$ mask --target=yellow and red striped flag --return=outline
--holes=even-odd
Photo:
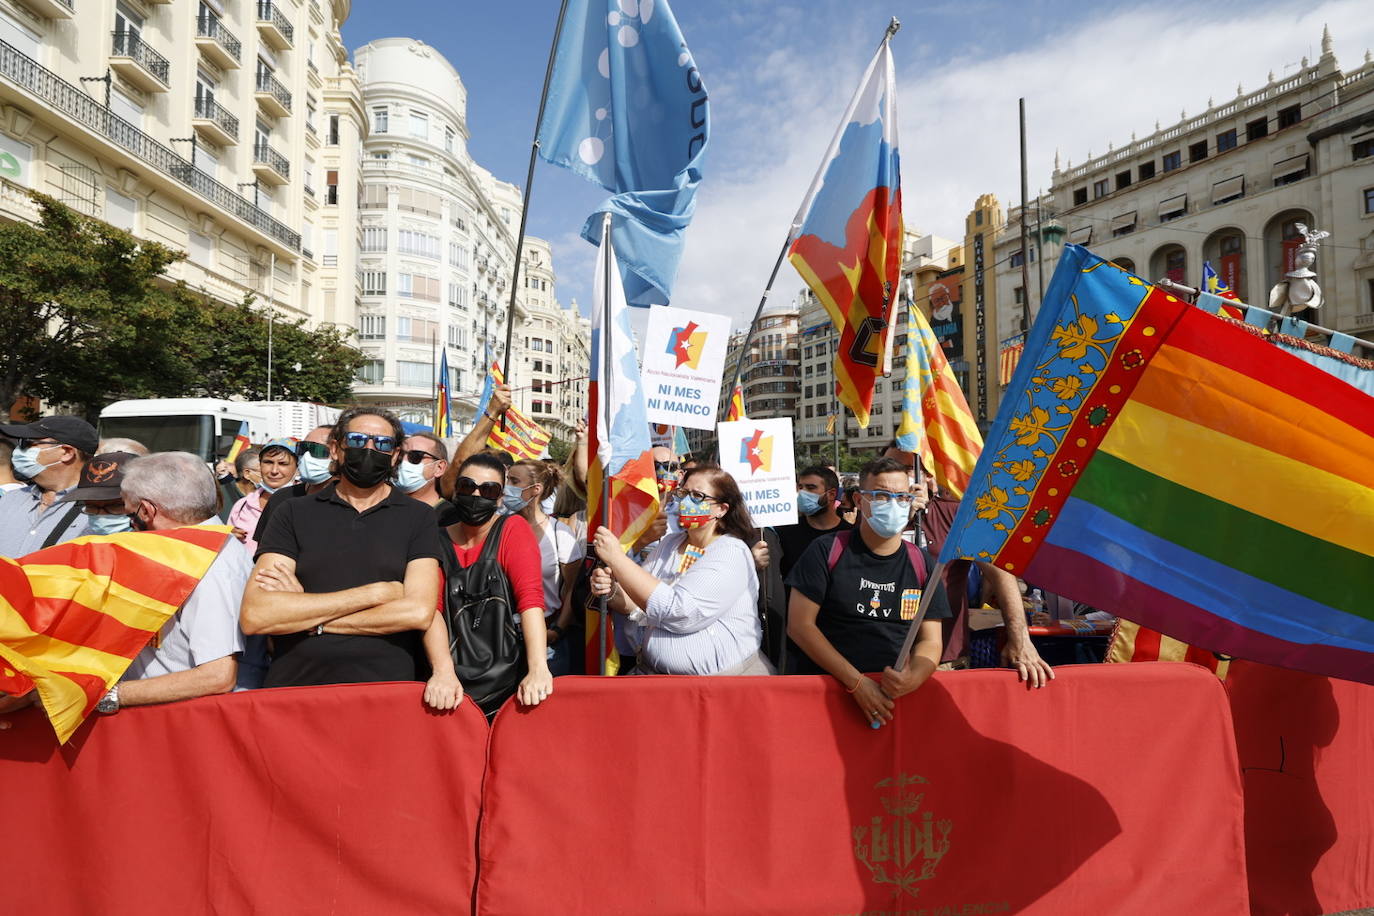
[[[248,436],[239,433],[235,438],[224,461],[232,463],[245,448],[249,447],[250,443]]]
[[[962,391],[939,342],[923,313],[914,304],[909,306],[907,363],[901,420],[896,436],[899,448],[905,451],[918,452],[942,489],[960,498],[967,487],[975,464],[982,449],[982,439]]]
[[[793,224],[789,259],[823,306],[840,337],[834,360],[838,400],[850,409],[861,427],[867,427],[898,286],[904,237],[898,152],[895,71],[888,40],[884,40],[865,72]]]
[[[1205,650],[1165,635],[1160,632],[1124,619],[1118,618],[1104,662],[1119,663],[1149,661],[1167,661],[1190,662],[1203,666],[1224,680],[1229,668],[1230,657]]]
[[[999,353],[999,384],[1005,386],[1009,384],[1025,348],[1025,341],[1024,336],[1020,342],[1002,347]]]
[[[745,419],[745,409],[741,382],[737,379],[734,386],[728,406],[725,418],[725,422],[730,422]]]
[[[499,422],[495,424],[487,439],[488,447],[507,452],[517,460],[537,460],[542,456],[551,438],[550,433],[513,406],[504,411],[505,430]],[[499,363],[493,361],[490,372],[495,384],[504,384],[504,378]]]
[[[60,742],[65,743],[151,639],[188,598],[232,533],[228,526],[204,526],[163,531],[80,537],[17,559],[0,558],[0,691],[17,697],[35,688]]]

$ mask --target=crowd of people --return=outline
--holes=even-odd
[[[0,427],[0,556],[16,558],[83,536],[225,524],[233,531],[189,597],[97,705],[97,712],[265,687],[404,681],[424,682],[423,701],[435,710],[452,710],[467,697],[490,716],[510,697],[529,707],[550,700],[557,676],[586,673],[586,609],[608,608],[622,675],[830,675],[852,697],[861,716],[876,727],[892,719],[895,700],[919,688],[936,668],[967,665],[970,582],[1001,612],[1005,626],[1003,661],[1031,686],[1042,687],[1055,676],[1029,638],[1018,580],[988,565],[952,564],[936,582],[934,557],[958,504],[937,491],[917,458],[892,446],[862,469],[854,489],[842,488],[834,467],[811,466],[798,474],[798,524],[774,529],[755,528],[735,479],[707,460],[654,449],[662,510],[629,552],[611,530],[588,531],[586,506],[587,442],[581,430],[567,461],[518,460],[485,447],[488,435],[509,404],[509,390],[499,386],[486,413],[455,449],[432,433],[406,433],[397,417],[383,409],[357,405],[299,439],[275,438],[211,469],[199,456],[181,452],[154,453],[133,440],[99,440],[95,428],[79,417],[62,415]],[[926,590],[928,608],[906,659],[897,659]],[[34,702],[32,694],[0,698],[0,714]]]

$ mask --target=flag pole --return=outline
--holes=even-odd
[[[610,417],[612,376],[609,358],[609,339],[612,333],[611,324],[611,273],[612,251],[610,245],[611,214],[607,211],[603,214],[602,241],[604,262],[603,269],[602,336],[600,349],[601,363],[599,378],[599,388],[604,385],[604,391],[598,390],[598,413]],[[608,594],[600,596],[599,603],[600,626],[598,636],[601,676],[607,676],[607,651],[606,644],[609,622]],[[610,477],[608,467],[603,463],[602,468],[601,517],[603,525],[610,529]],[[598,430],[599,434],[610,434],[608,430]]]
[[[505,384],[512,385],[514,364],[512,357],[513,319],[516,306],[518,284],[521,268],[521,261],[536,165],[540,143],[538,136],[545,112],[554,64],[568,5],[568,0],[561,1],[555,30],[548,57],[539,103],[535,129],[529,157],[516,244],[506,322],[505,347],[503,362]],[[506,417],[502,414],[502,429],[506,428]]]
[[[771,291],[782,263],[794,240],[793,235],[796,227],[790,227],[786,239],[775,261],[764,290],[748,329],[744,343],[737,359],[734,375],[737,381],[741,379],[741,369],[744,359],[748,352],[757,328],[758,323]],[[900,28],[900,21],[895,17],[891,17],[879,46],[891,39]]]
[[[1023,332],[1028,334],[1031,322],[1029,273],[1027,260],[1028,256],[1028,191],[1026,137],[1025,100],[1022,96],[1019,100],[1020,162],[1021,200],[1020,227],[1020,244],[1021,260]]]

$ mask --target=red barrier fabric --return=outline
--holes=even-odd
[[[13,729],[0,733],[0,811],[9,827],[4,848],[4,912],[53,916],[105,914],[470,914],[475,874],[475,841],[488,731],[481,713],[468,701],[444,717],[425,711],[419,684],[385,684],[253,691],[157,707],[133,708],[87,722],[66,747],[57,748],[50,724],[32,708],[12,717]]]
[[[1005,671],[940,672],[918,692],[898,700],[895,722],[873,731],[852,702],[828,677],[561,679],[551,701],[532,710],[508,704],[493,722],[479,848],[478,911],[485,916],[564,914],[879,914],[895,916],[968,916],[993,913],[1240,914],[1248,912],[1240,782],[1225,694],[1216,677],[1194,665],[1064,666],[1050,687],[1032,692]]]
[[[1373,686],[1240,661],[1231,664],[1226,686],[1231,704],[1246,801],[1246,835],[1252,905],[1255,916],[1309,916],[1374,906],[1374,691]]]

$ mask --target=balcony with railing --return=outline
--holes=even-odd
[[[286,117],[290,115],[292,107],[292,100],[290,92],[269,72],[265,70],[261,70],[257,73],[255,87],[255,97],[264,110],[275,117]]]
[[[300,248],[300,235],[255,206],[246,198],[222,184],[108,109],[85,91],[65,81],[4,41],[0,39],[0,97],[36,99],[63,117],[60,121],[64,129],[83,129],[99,135],[129,156],[177,182],[223,211],[260,231],[293,251]]]
[[[202,11],[197,18],[196,44],[206,59],[222,69],[234,69],[240,67],[241,53],[241,42],[223,24],[220,19],[202,7]]]
[[[277,185],[285,184],[290,178],[290,169],[289,164],[285,157],[277,152],[264,142],[258,142],[254,144],[253,164],[254,172],[260,180],[268,184]]]
[[[146,43],[140,34],[130,31],[114,31],[112,35],[110,67],[137,88],[145,92],[163,92],[169,89],[169,62]]]
[[[289,49],[294,42],[294,29],[285,15],[277,4],[271,0],[257,0],[257,26],[263,41],[277,51]]]
[[[20,0],[21,5],[26,7],[36,14],[48,19],[71,19],[74,14],[74,6],[72,0]]]
[[[194,101],[194,108],[192,126],[208,140],[217,145],[223,146],[236,144],[238,139],[239,120],[209,97],[197,97]]]

